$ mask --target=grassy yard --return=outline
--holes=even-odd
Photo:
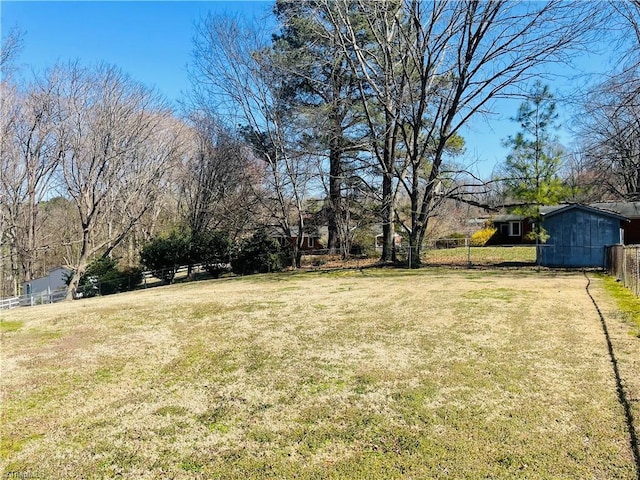
[[[613,479],[636,479],[635,463],[600,320],[585,290],[586,278],[578,273],[426,269],[420,270],[367,269],[358,271],[290,273],[184,284],[82,301],[0,312],[2,387],[1,457],[7,477],[61,479],[143,478],[208,479],[290,478]],[[631,398],[639,399],[640,338],[631,336],[601,278],[592,276],[591,290],[608,321],[614,347],[621,346],[620,371]],[[640,420],[640,402],[632,402],[634,417]]]
[[[423,255],[423,261],[427,264],[434,265],[466,265],[470,262],[473,266],[498,265],[508,266],[511,265],[534,265],[536,261],[536,255],[535,246],[528,245],[526,246],[505,246],[471,247],[469,248],[461,247],[446,249],[426,249]]]

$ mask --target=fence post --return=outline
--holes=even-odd
[[[640,247],[636,247],[636,297],[640,297]]]

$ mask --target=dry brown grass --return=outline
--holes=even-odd
[[[281,274],[171,286],[91,300],[3,312],[2,357],[2,455],[5,471],[55,478],[535,478],[633,479],[635,467],[599,318],[584,289],[587,281],[580,273],[366,270],[353,272]],[[596,278],[593,290],[613,324],[614,343],[624,350],[619,359],[632,397],[640,392],[637,377],[640,340],[628,335]]]

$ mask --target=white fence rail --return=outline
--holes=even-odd
[[[11,298],[0,299],[0,310],[6,310],[15,308],[19,306],[20,306],[20,297],[9,297]]]
[[[53,292],[41,292],[34,294],[25,294],[20,296],[5,298],[0,298],[0,310],[7,310],[19,307],[31,306],[55,303],[66,299],[67,292],[65,289]],[[156,274],[161,276],[157,278],[162,278],[162,271],[144,271],[142,274],[142,284],[146,289],[147,282],[155,277]],[[181,266],[174,270],[176,274],[186,273],[188,270],[188,266]],[[199,272],[204,268],[199,264],[195,264],[191,266],[193,272]],[[97,284],[98,292],[101,285]]]
[[[54,303],[64,300],[67,292],[63,290],[49,293],[50,292],[45,292],[34,294],[27,294],[15,297],[0,299],[0,310],[4,310],[11,309],[22,306],[31,306]]]

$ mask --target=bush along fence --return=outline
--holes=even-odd
[[[635,295],[640,297],[640,245],[615,245],[607,248],[607,257],[608,273],[621,281],[624,285],[635,293]]]

